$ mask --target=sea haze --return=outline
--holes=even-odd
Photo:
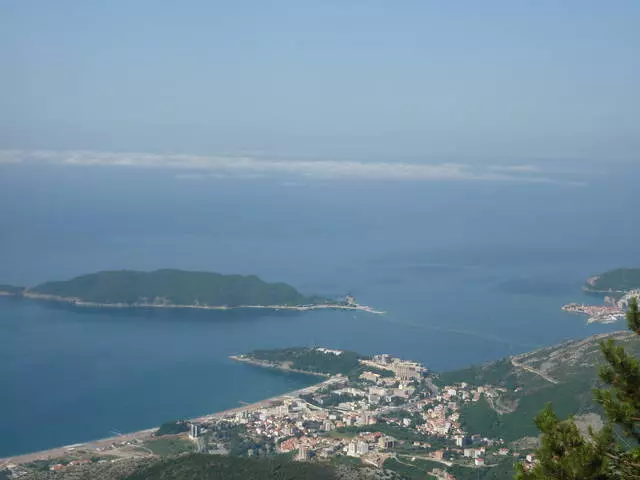
[[[282,393],[315,382],[313,377],[277,373],[230,361],[227,356],[253,349],[297,345],[323,345],[368,353],[387,352],[422,361],[435,371],[496,359],[571,338],[617,329],[623,325],[586,325],[585,318],[562,313],[560,306],[569,301],[588,301],[579,291],[586,276],[614,267],[640,264],[639,224],[629,217],[637,174],[582,175],[584,186],[561,183],[506,181],[333,181],[176,177],[176,171],[111,167],[0,166],[0,283],[29,285],[105,269],[153,269],[165,267],[256,274],[269,281],[285,281],[305,293],[337,296],[352,292],[359,301],[389,312],[383,316],[343,312],[280,313],[79,310],[7,298],[0,299],[0,457],[151,427],[169,419],[196,416]]]

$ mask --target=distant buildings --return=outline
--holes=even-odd
[[[325,354],[332,354],[338,356],[343,354],[343,352],[342,350],[338,350],[320,347],[317,347],[315,350]]]
[[[369,444],[364,441],[358,441],[356,451],[359,456],[368,453],[369,449]]]

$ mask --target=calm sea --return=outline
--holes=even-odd
[[[323,345],[368,353],[387,352],[418,360],[438,371],[494,359],[568,339],[623,327],[585,324],[585,318],[564,314],[559,308],[568,301],[586,301],[579,289],[587,275],[622,265],[640,265],[639,225],[632,215],[634,186],[639,176],[620,170],[580,176],[587,186],[546,183],[473,182],[335,183],[266,180],[189,180],[176,178],[174,172],[108,168],[72,168],[0,166],[0,282],[27,285],[104,269],[151,269],[165,267],[257,274],[269,281],[286,281],[304,292],[337,296],[352,292],[359,301],[387,311],[385,316],[339,312],[282,313],[158,312],[78,310],[12,299],[0,299],[0,457],[151,427],[172,418],[189,417],[232,407],[311,384],[313,377],[281,374],[231,362],[227,356],[253,349],[297,345]]]

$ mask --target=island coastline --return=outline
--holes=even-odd
[[[281,310],[296,311],[331,310],[361,311],[373,314],[380,315],[387,313],[366,305],[362,305],[354,303],[350,304],[333,303],[325,304],[293,305],[236,305],[232,306],[222,305],[210,305],[198,304],[186,305],[166,303],[158,303],[138,302],[133,304],[125,303],[102,303],[86,301],[76,297],[64,297],[60,296],[43,294],[26,291],[19,293],[15,293],[8,291],[0,291],[0,296],[23,298],[38,301],[59,303],[84,308],[125,309],[188,309],[222,311],[247,309],[260,310],[269,310],[276,311]]]

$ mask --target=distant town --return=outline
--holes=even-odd
[[[592,305],[573,303],[567,304],[561,308],[566,312],[583,314],[588,316],[588,323],[612,323],[624,318],[628,303],[631,298],[640,298],[640,289],[625,291],[622,296],[618,299],[612,296],[605,296],[604,301],[604,305]]]

